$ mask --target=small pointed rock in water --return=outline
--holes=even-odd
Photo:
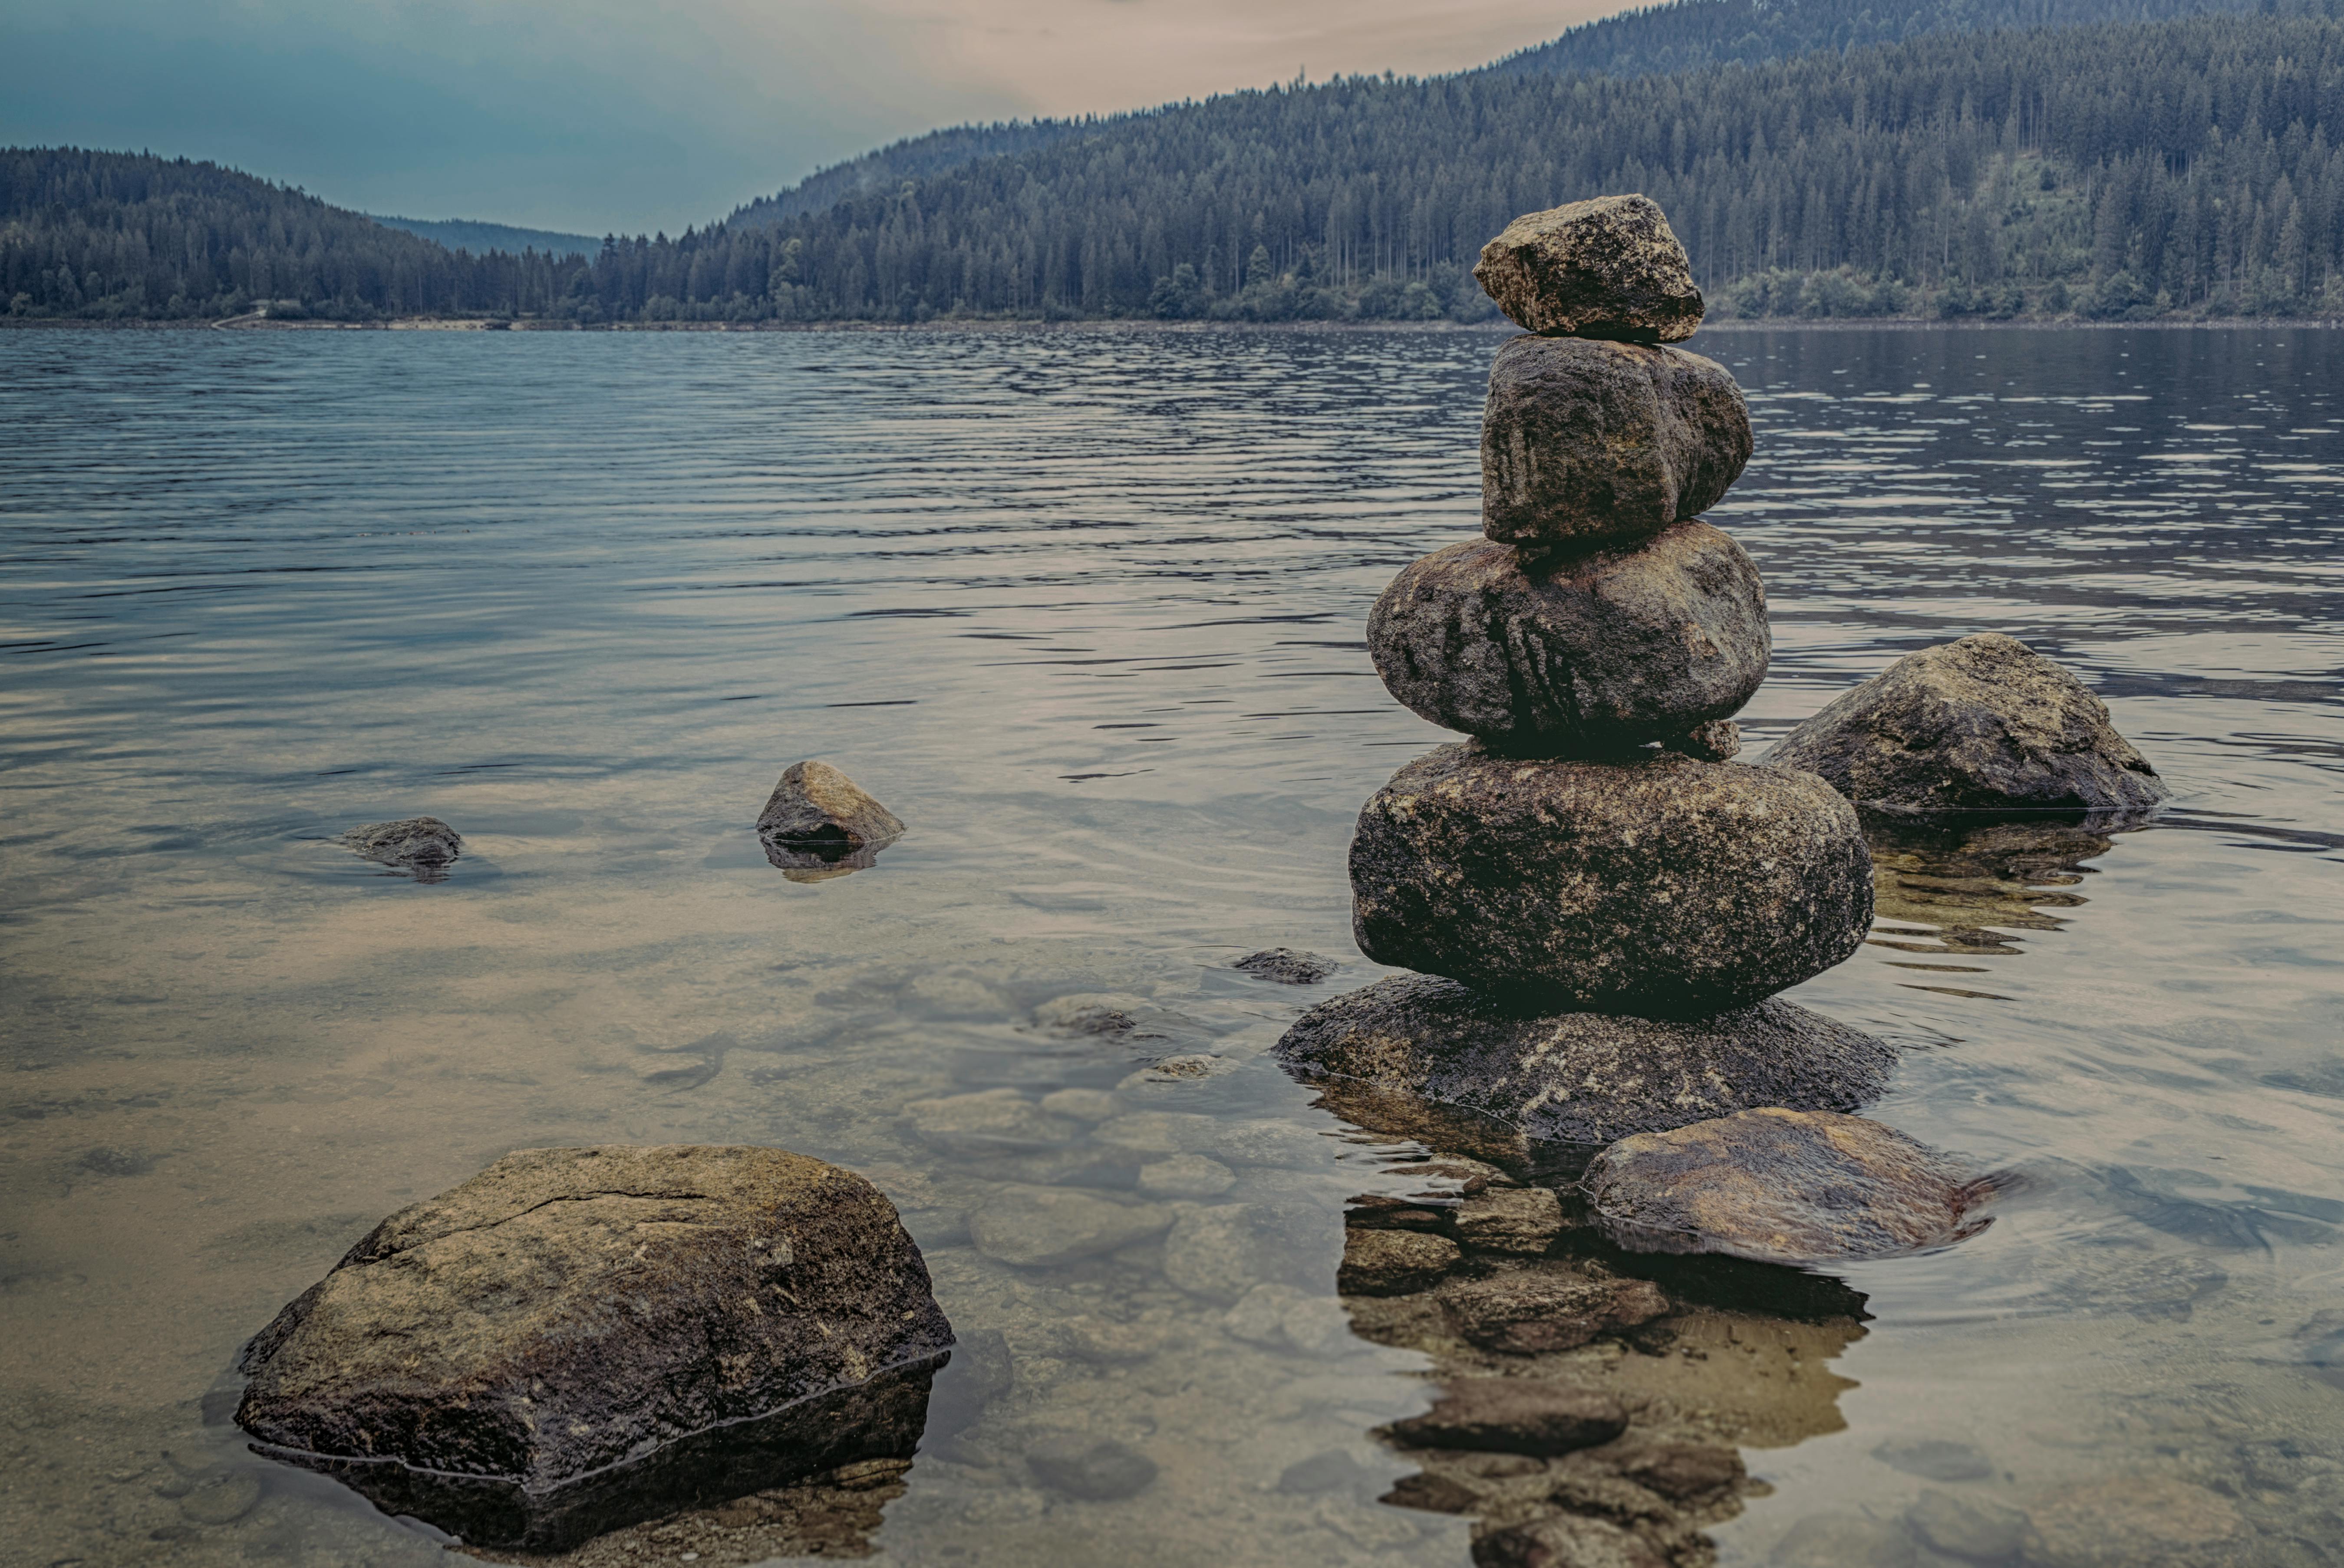
[[[1276,947],[1257,952],[1234,961],[1232,968],[1285,985],[1315,985],[1327,979],[1339,966],[1334,961],[1315,954],[1286,947]]]
[[[1766,1108],[1623,1139],[1599,1154],[1581,1179],[1595,1223],[1615,1243],[1636,1251],[1717,1253],[1769,1262],[1796,1264],[1884,1257],[1948,1245],[1984,1229],[1975,1212],[1991,1194],[1991,1185],[1947,1157],[1876,1122],[1836,1113]]]
[[[2011,637],[1984,632],[1906,655],[1880,675],[1848,691],[1785,736],[1764,759],[1767,765],[1814,773],[1854,801],[1891,812],[1956,812],[2020,808],[2136,812],[2155,805],[2169,793],[2150,764],[2114,729],[2106,706],[2075,676]]]
[[[340,841],[368,860],[419,871],[437,871],[457,860],[463,843],[456,831],[439,818],[425,816],[356,826],[340,835]]]
[[[1601,197],[1519,217],[1485,246],[1474,270],[1475,278],[1511,319],[1531,332],[1649,342],[1675,342],[1691,337],[1705,314],[1703,298],[1691,276],[1689,259],[1658,205],[1642,194]]]
[[[1744,398],[1729,371],[1706,358],[1674,349],[1527,336],[1505,343],[1491,366],[1481,441],[1483,534],[1493,541],[1557,548],[1632,543],[1713,507],[1743,471],[1754,446]]]
[[[805,852],[836,851],[835,859],[865,849],[874,850],[893,842],[906,831],[904,824],[839,770],[821,762],[809,760],[793,764],[783,774],[758,820],[757,830],[766,840]]]

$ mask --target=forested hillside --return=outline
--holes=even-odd
[[[591,256],[600,250],[601,242],[593,237],[528,228],[497,223],[459,219],[420,220],[400,217],[369,215],[374,222],[428,238],[453,249],[465,249],[482,256],[495,249],[515,253],[532,248],[555,255]]]
[[[487,312],[567,320],[919,320],[939,316],[1477,319],[1490,310],[1466,272],[1480,244],[1517,213],[1604,191],[1644,190],[1665,207],[1720,316],[2344,314],[2344,23],[2228,15],[2156,24],[1961,35],[1656,76],[1484,72],[1430,81],[1358,79],[1179,105],[777,220],[607,244],[591,259],[459,254],[211,166],[78,153],[10,154],[0,159],[0,295],[16,314],[221,314],[271,298],[276,313]]]

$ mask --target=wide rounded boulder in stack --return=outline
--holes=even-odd
[[[1706,511],[1721,500],[1743,470],[1754,447],[1745,400],[1729,371],[1711,359],[1676,349],[1566,338],[1530,337],[1512,339],[1500,350],[1491,371],[1481,443],[1483,532],[1488,538],[1531,546],[1587,546],[1635,541]]]
[[[1404,767],[1362,810],[1350,854],[1356,939],[1369,958],[1570,1009],[1600,1008],[1651,1017],[1690,1016],[1744,1006],[1826,970],[1854,953],[1868,929],[1874,895],[1869,855],[1854,808],[1818,777],[1662,753],[1632,762],[1539,761],[1501,757],[1471,742],[1443,747]]]
[[[1376,603],[1369,622],[1369,647],[1386,686],[1404,705],[1435,723],[1480,738],[1496,751],[1530,755],[1594,755],[1680,737],[1737,712],[1762,683],[1770,653],[1764,593],[1754,564],[1736,542],[1705,522],[1674,524],[1643,547],[1532,561],[1509,545],[1475,540],[1436,551],[1406,568]]]
[[[1704,301],[1691,275],[1689,259],[1658,205],[1641,194],[1596,197],[1518,217],[1484,247],[1473,274],[1508,317],[1531,332],[1644,342],[1674,342],[1692,336],[1705,313]]]

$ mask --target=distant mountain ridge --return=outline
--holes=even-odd
[[[601,240],[594,237],[529,228],[491,222],[459,219],[419,220],[395,216],[369,215],[374,222],[438,242],[447,248],[484,255],[493,250],[517,254],[530,249],[552,255],[592,256],[601,249]]]

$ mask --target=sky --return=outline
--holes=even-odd
[[[1434,74],[1477,66],[1620,6],[1619,0],[0,0],[0,145],[78,145],[207,158],[304,188],[341,206],[419,218],[466,217],[589,234],[682,229],[884,142],[950,123],[1120,110],[1295,78],[1359,73]]]

